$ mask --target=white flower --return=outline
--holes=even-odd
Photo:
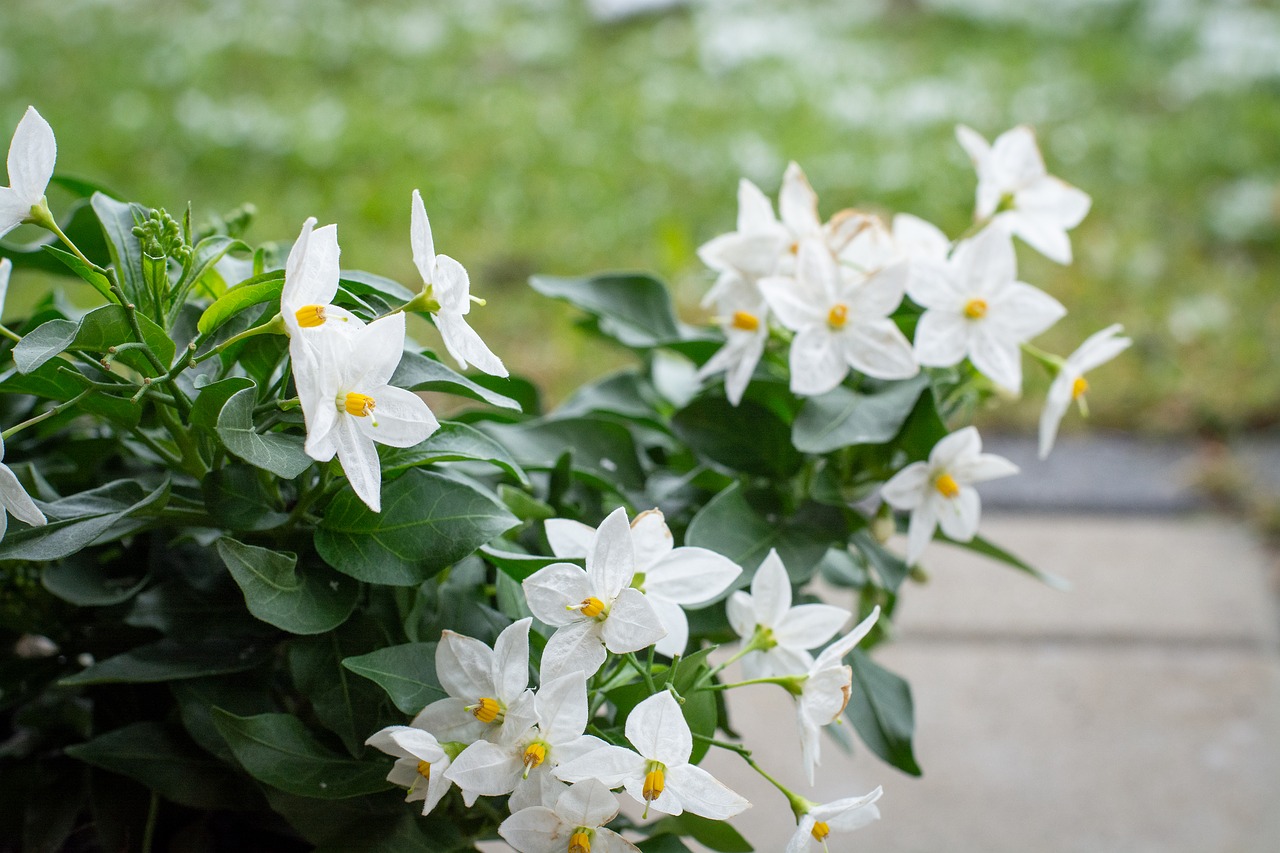
[[[644,700],[635,707],[625,721],[625,735],[636,751],[612,745],[604,746],[560,767],[556,775],[564,781],[575,782],[596,779],[611,788],[622,786],[633,799],[645,805],[645,818],[650,808],[671,815],[679,815],[686,811],[715,820],[725,820],[744,811],[750,803],[702,769],[689,763],[692,747],[692,734],[675,699],[666,690]]]
[[[1017,473],[1017,466],[998,455],[981,453],[981,439],[976,428],[968,426],[945,437],[934,446],[927,461],[914,462],[903,469],[882,486],[881,497],[894,508],[911,512],[908,534],[907,563],[916,565],[939,523],[946,535],[953,540],[967,542],[976,534],[980,515],[980,498],[972,484]]]
[[[9,514],[33,527],[47,525],[47,519],[28,494],[10,468],[0,461],[0,539],[4,536],[7,529]],[[5,451],[4,440],[0,437],[0,460],[4,458]],[[0,305],[4,297],[0,293]],[[4,271],[0,268],[0,275],[4,275]]]
[[[978,175],[976,216],[980,221],[988,219],[1020,237],[1035,249],[1050,259],[1063,264],[1070,263],[1072,255],[1067,231],[1080,223],[1089,210],[1091,200],[1087,194],[1055,177],[1048,175],[1036,143],[1034,132],[1027,126],[1018,126],[1002,134],[991,145],[976,131],[959,124],[956,129],[957,138],[973,162]]]
[[[583,732],[588,721],[586,677],[576,670],[544,684],[529,703],[519,709],[520,725],[516,720],[517,712],[508,710],[506,722],[496,742],[482,740],[474,742],[459,754],[447,772],[447,777],[461,788],[468,806],[479,796],[496,796],[511,793],[510,808],[514,814],[524,808],[555,803],[565,786],[552,775],[555,767],[599,748],[604,742]]]
[[[429,814],[452,785],[444,774],[450,765],[449,756],[432,734],[417,727],[405,726],[390,726],[372,735],[365,743],[397,759],[386,779],[398,786],[408,788],[406,802],[423,801],[423,815]]]
[[[509,817],[498,828],[499,835],[520,853],[638,853],[640,849],[620,835],[603,826],[617,816],[619,809],[617,797],[606,787],[594,779],[570,787],[560,795],[553,808],[539,806],[522,809]]]
[[[436,648],[435,667],[438,680],[449,696],[425,707],[414,719],[413,725],[431,731],[444,740],[470,743],[478,739],[495,740],[500,736],[508,711],[529,695],[529,632],[532,619],[524,618],[505,628],[496,639],[492,649],[479,640],[445,629]]]
[[[673,537],[661,512],[655,509],[642,512],[631,522],[631,533],[636,559],[636,567],[631,586],[642,591],[668,634],[656,642],[656,651],[671,658],[684,652],[688,641],[688,621],[683,608],[704,604],[722,593],[741,574],[741,568],[723,555],[698,547],[674,547]],[[551,519],[546,522],[546,533],[554,555],[564,558],[586,557],[596,531],[587,525],[567,519]]]
[[[322,463],[336,455],[355,493],[375,512],[380,512],[381,469],[374,442],[396,447],[409,447],[422,441],[438,428],[438,422],[423,400],[411,392],[387,384],[402,357],[405,332],[405,315],[393,313],[347,334],[324,335],[313,347],[299,348],[302,356],[293,360],[293,369],[307,428],[306,453]]]
[[[737,283],[723,288],[716,299],[716,313],[727,342],[697,372],[700,381],[721,372],[725,374],[725,394],[732,405],[738,405],[761,357],[769,335],[767,307],[756,286],[747,286],[738,278]]]
[[[865,275],[900,264],[907,265],[907,290],[911,289],[912,278],[937,267],[945,265],[951,247],[950,242],[942,231],[927,221],[908,214],[896,214],[889,229],[878,217],[865,217],[862,227],[851,238],[838,255],[840,262]]]
[[[1039,425],[1039,457],[1043,459],[1047,457],[1053,446],[1059,425],[1072,401],[1076,401],[1084,412],[1084,395],[1090,387],[1083,374],[1113,359],[1132,344],[1132,339],[1118,336],[1124,330],[1120,324],[1115,324],[1087,338],[1065,361],[1049,389]]]
[[[10,183],[9,187],[0,187],[0,237],[33,217],[33,208],[46,208],[45,192],[53,173],[56,157],[56,141],[50,124],[30,105],[14,132],[8,154],[7,166]]]
[[[337,226],[332,224],[315,229],[316,218],[312,217],[306,220],[287,258],[284,283],[281,295],[281,317],[290,335],[290,354],[295,360],[305,356],[306,347],[314,345],[319,335],[336,331],[350,332],[364,325],[360,319],[346,310],[331,304],[337,292],[340,277]]]
[[[828,850],[826,839],[833,830],[847,832],[862,828],[880,818],[880,812],[875,804],[882,794],[882,788],[878,787],[864,796],[843,799],[824,804],[814,804],[809,811],[799,818],[797,830],[788,842],[785,853],[804,853],[817,850]]]
[[[827,246],[821,241],[805,241],[800,248],[795,278],[771,277],[763,279],[759,285],[772,311],[783,325],[796,332],[790,351],[791,391],[801,395],[820,395],[838,386],[852,368],[879,379],[903,379],[919,372],[909,341],[888,316],[899,306],[904,293],[906,274],[902,266],[890,267],[868,277],[838,266]]]
[[[815,660],[809,651],[828,641],[852,616],[842,608],[824,604],[804,604],[792,607],[792,588],[788,574],[776,550],[772,549],[757,569],[748,593],[741,591],[734,592],[726,604],[726,614],[735,632],[755,648],[742,659],[743,676],[749,679],[805,673]]]
[[[653,606],[641,591],[631,586],[637,569],[635,550],[624,507],[610,514],[598,527],[586,557],[586,570],[567,563],[556,563],[539,570],[522,582],[527,601],[533,615],[557,629],[543,652],[541,670],[543,680],[580,669],[588,678],[598,671],[610,652],[624,654],[649,647],[662,638],[666,632]]]
[[[988,228],[972,239],[960,244],[945,267],[931,268],[912,278],[908,295],[925,309],[915,331],[915,354],[921,365],[943,367],[957,364],[968,354],[975,368],[1000,386],[1016,394],[1022,388],[1021,344],[1044,331],[1066,313],[1061,303],[1031,285],[1016,280],[1016,258],[1008,235],[998,229]]]
[[[491,375],[505,377],[509,374],[502,362],[467,323],[465,317],[471,306],[469,277],[464,267],[456,260],[446,255],[436,255],[428,217],[419,192],[415,189],[412,196],[411,225],[411,242],[414,262],[438,307],[433,313],[436,325],[449,352],[464,370],[470,364]]]
[[[880,611],[878,605],[871,614],[846,635],[824,649],[810,666],[801,684],[801,691],[797,699],[797,720],[800,734],[802,759],[809,783],[813,785],[815,767],[820,761],[820,729],[836,721],[849,701],[852,682],[852,668],[844,662],[845,656],[867,635],[878,619]]]

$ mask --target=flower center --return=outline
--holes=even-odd
[[[464,709],[471,711],[478,720],[487,724],[500,721],[503,716],[501,704],[496,699],[489,697],[481,697],[475,705],[468,706]]]
[[[645,777],[642,790],[642,795],[646,802],[650,802],[662,795],[665,785],[665,768],[661,763],[651,760],[648,764],[648,771]]]
[[[431,766],[429,762],[420,760],[417,765],[417,771],[420,776],[429,781],[431,773]]]
[[[816,821],[811,831],[812,836],[819,842],[825,841],[830,833],[830,829],[828,823],[821,821]]]
[[[976,320],[984,318],[988,311],[988,304],[985,299],[978,298],[974,298],[967,301],[964,307],[963,312],[966,317],[971,320]]]
[[[1089,385],[1083,376],[1075,378],[1072,387],[1072,400],[1078,400],[1087,392]]]
[[[759,329],[759,318],[754,314],[744,311],[735,311],[732,317],[732,326],[737,329],[745,331],[753,332]]]
[[[960,487],[956,480],[949,474],[943,473],[935,477],[934,484],[935,489],[946,498],[952,499],[958,496],[960,492]]]
[[[571,837],[570,836],[567,853],[590,853],[591,848],[590,839],[590,830],[586,827],[577,827]]]
[[[349,392],[341,399],[339,407],[344,410],[347,414],[358,417],[370,416],[376,408],[376,402],[373,397],[355,392]]]
[[[295,316],[300,327],[305,328],[313,328],[323,325],[326,319],[325,311],[326,307],[323,305],[313,304],[304,306],[295,312]]]
[[[547,745],[540,741],[535,741],[528,744],[523,753],[522,758],[522,762],[524,766],[524,775],[526,779],[531,770],[539,766],[546,760],[547,754]]]
[[[829,310],[828,317],[828,325],[833,329],[840,330],[846,325],[848,318],[848,306],[843,303],[838,303]]]
[[[572,610],[578,610],[585,616],[603,621],[606,612],[606,608],[604,604],[600,599],[593,597],[588,597],[582,601],[579,605],[567,605],[565,609]]]

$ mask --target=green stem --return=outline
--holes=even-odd
[[[762,684],[775,684],[783,687],[794,695],[799,695],[802,689],[801,685],[808,676],[773,676],[746,680],[738,682],[708,685],[706,689],[713,690],[728,690],[740,687]]]
[[[0,334],[16,343],[21,341],[22,337],[5,326],[0,323]]]
[[[193,433],[180,422],[176,420],[172,411],[167,407],[157,407],[158,418],[167,429],[181,453],[181,466],[183,470],[199,480],[208,472],[193,438]]]
[[[228,348],[233,345],[254,336],[264,334],[287,334],[282,318],[278,313],[274,318],[266,323],[253,327],[237,334],[192,360],[192,364],[197,364],[215,355],[219,355]]]
[[[180,470],[185,470],[184,460],[170,452],[140,429],[135,427],[131,431],[132,435],[171,467]]]
[[[1043,366],[1051,376],[1056,376],[1061,370],[1065,363],[1064,359],[1058,356],[1040,349],[1032,344],[1025,342],[1021,344],[1021,349]]]
[[[114,284],[114,277],[109,270],[104,269],[88,259],[61,229],[49,210],[46,202],[42,201],[41,205],[33,209],[33,216],[30,221],[50,231],[83,263],[93,271],[101,274]],[[90,282],[101,295],[110,301],[116,301],[123,305],[126,301],[121,293],[118,297],[112,289],[103,290],[100,284]]]
[[[149,808],[142,841],[142,853],[151,853],[154,841],[154,836],[158,819],[158,815],[160,803],[160,798],[157,792],[152,790]]]
[[[634,652],[631,652],[624,655],[624,659],[641,675],[650,694],[652,695],[657,693],[657,689],[653,680],[651,671],[640,663]]]
[[[89,388],[72,398],[58,404],[46,411],[14,426],[0,434],[0,439],[6,440],[18,432],[28,427],[32,426],[57,415],[74,405],[84,398],[98,390],[93,388]]]

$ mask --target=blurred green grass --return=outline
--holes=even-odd
[[[542,302],[523,285],[529,273],[575,274],[604,269],[648,269],[668,279],[690,320],[710,279],[693,254],[698,244],[734,226],[736,178],[745,174],[772,194],[789,158],[804,165],[828,215],[846,206],[916,213],[957,235],[969,224],[974,177],[951,132],[962,121],[991,136],[1019,122],[1036,126],[1051,171],[1094,195],[1094,210],[1073,236],[1077,264],[1062,269],[1021,248],[1022,277],[1059,297],[1072,313],[1037,343],[1066,355],[1084,336],[1118,319],[1136,339],[1134,350],[1093,378],[1090,404],[1097,424],[1161,433],[1273,428],[1280,413],[1280,13],[1261,3],[1202,0],[905,0],[859,3],[710,0],[667,14],[602,25],[576,0],[475,0],[463,4],[396,0],[208,0],[178,4],[156,0],[7,0],[0,14],[0,128],[12,128],[29,102],[37,106],[59,134],[59,170],[101,181],[127,197],[174,211],[191,201],[198,218],[251,200],[261,210],[250,240],[291,240],[307,215],[338,222],[344,264],[415,282],[407,238],[410,190],[422,189],[439,250],[462,260],[489,307],[472,312],[476,325],[514,371],[540,378],[553,400],[624,359],[578,336],[562,307]],[[1046,381],[1031,364],[1025,400],[983,417],[988,424],[1026,426],[1036,415]]]

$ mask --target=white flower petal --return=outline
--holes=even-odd
[[[608,515],[597,529],[596,537],[591,550],[586,559],[586,569],[594,594],[606,603],[631,583],[636,567],[635,551],[625,508],[620,507]]]
[[[966,486],[962,486],[957,496],[939,503],[938,520],[944,534],[955,541],[969,542],[976,533],[979,525],[980,509],[980,498],[976,489]]]
[[[882,379],[905,379],[916,375],[920,371],[911,344],[894,322],[886,318],[859,321],[846,327],[845,334],[838,336],[847,363],[867,376]]]
[[[988,227],[972,238],[961,242],[957,247],[952,259],[953,267],[958,274],[958,284],[961,290],[973,296],[985,296],[994,293],[1016,277],[1016,255],[1010,236],[1001,228]]]
[[[1039,458],[1043,460],[1048,456],[1053,446],[1061,422],[1070,406],[1071,398],[1070,382],[1074,382],[1074,377],[1067,377],[1068,382],[1061,382],[1067,374],[1063,373],[1055,379],[1046,398],[1039,422]]]
[[[910,566],[916,565],[933,537],[937,524],[935,501],[926,499],[911,513],[908,529],[908,543],[906,561]]]
[[[28,494],[12,471],[7,465],[0,463],[0,502],[6,510],[16,518],[34,527],[46,525],[47,519]],[[0,510],[1,517],[4,510]]]
[[[793,393],[804,396],[815,396],[823,394],[838,386],[847,375],[850,367],[840,340],[826,325],[808,327],[797,332],[791,344],[789,359],[791,374],[790,388]]]
[[[756,611],[752,596],[745,592],[735,591],[726,601],[726,615],[731,627],[738,636],[744,639],[748,638],[754,630],[757,623]]]
[[[380,512],[381,472],[380,463],[373,442],[365,436],[354,422],[355,418],[349,415],[341,414],[331,434],[342,469],[355,493],[373,512]]]
[[[983,326],[975,329],[969,341],[969,356],[975,368],[990,379],[997,385],[1012,393],[1020,393],[1022,381],[1021,352],[1018,342],[1008,338],[998,336],[993,330]]]
[[[991,146],[983,136],[971,128],[962,124],[958,124],[955,129],[955,134],[958,142],[976,166],[986,159],[991,151]]]
[[[851,319],[862,321],[871,318],[886,317],[895,311],[901,303],[905,293],[908,266],[904,264],[895,265],[879,270],[861,281],[846,283],[841,288],[842,301],[847,302]]]
[[[393,386],[386,385],[367,391],[375,399],[375,409],[370,416],[351,416],[359,429],[372,441],[394,447],[411,447],[425,440],[439,428],[439,423],[423,399],[413,392]]]
[[[730,789],[700,767],[687,764],[670,768],[666,776],[666,785],[677,791],[684,810],[713,820],[725,820],[743,812],[752,805],[745,798]]]
[[[817,196],[799,165],[792,161],[785,172],[779,196],[779,211],[782,220],[798,238],[819,233],[822,227],[817,208],[818,203]]]
[[[938,367],[945,367],[957,364],[964,358],[969,345],[969,324],[960,313],[937,310],[928,310],[919,318],[914,337],[914,354],[920,365]]]
[[[952,468],[953,475],[962,482],[971,484],[1013,475],[1018,473],[1019,469],[1014,463],[1000,456],[993,454],[980,454],[976,456],[957,461]]]
[[[445,629],[436,648],[435,659],[436,673],[441,685],[450,696],[473,702],[483,697],[497,698],[498,691],[492,677],[495,662],[494,651],[480,640]]]
[[[575,740],[582,736],[588,719],[587,696],[585,679],[582,672],[569,672],[549,681],[545,679],[535,696],[535,705],[541,734],[552,744]]]
[[[558,629],[548,641],[543,653],[540,671],[543,682],[577,672],[588,678],[595,674],[605,662],[607,655],[602,636],[603,625],[598,620],[581,618]]]
[[[644,587],[647,594],[689,606],[701,604],[718,596],[741,574],[741,567],[724,556],[704,548],[686,546],[669,551],[666,557],[647,571]]]
[[[555,806],[555,813],[567,823],[573,826],[599,827],[611,821],[619,812],[619,802],[610,789],[597,780],[591,779],[574,785],[561,794]]]
[[[441,306],[441,312],[462,315],[469,313],[471,307],[469,275],[462,264],[450,256],[441,254],[436,256],[435,261],[436,280],[434,283],[433,294]]]
[[[779,624],[792,604],[792,591],[790,579],[782,560],[773,548],[758,567],[751,583],[751,601],[755,614],[755,623],[771,628]]]
[[[589,552],[595,537],[595,528],[574,520],[554,518],[544,522],[544,531],[554,556],[564,559],[585,558]]]
[[[540,805],[515,811],[498,826],[498,834],[520,853],[549,853],[554,850],[560,853],[561,849],[567,849],[567,843],[573,828],[565,825],[564,821],[549,808]]]
[[[30,216],[31,206],[19,194],[7,187],[0,187],[0,238],[21,224]]]
[[[758,286],[770,309],[781,324],[787,328],[796,331],[816,324],[825,323],[826,313],[830,306],[821,304],[823,300],[820,290],[807,284],[792,278],[775,276],[761,279]]]
[[[7,297],[7,293],[12,269],[12,261],[8,258],[2,258],[0,261],[0,315],[3,315],[3,308]]]
[[[611,789],[620,785],[627,779],[638,776],[642,781],[645,774],[646,759],[634,751],[618,746],[608,745],[587,753],[582,756],[563,763],[554,771],[554,775],[567,782],[576,784],[593,778]]]
[[[738,192],[738,207],[737,230],[742,233],[768,231],[776,226],[777,222],[771,202],[757,186],[746,178],[742,178],[739,183]]]
[[[982,450],[981,437],[976,427],[967,426],[948,434],[936,443],[930,452],[929,463],[931,467],[944,471],[948,471],[960,460],[978,455]]]
[[[644,700],[635,706],[626,720],[625,733],[627,738],[641,755],[650,760],[657,761],[670,768],[687,763],[692,752],[692,734],[678,704],[670,692],[664,690]]]
[[[492,682],[496,690],[497,698],[506,703],[512,701],[529,687],[529,635],[532,619],[527,617],[514,622],[500,633],[494,642],[492,669]]]
[[[655,565],[672,551],[674,544],[673,537],[665,522],[664,516],[657,508],[640,512],[631,523],[632,540],[635,556],[635,571],[648,574]]]
[[[831,829],[844,832],[856,830],[873,822],[879,818],[879,812],[875,805],[882,795],[882,788],[878,787],[864,796],[844,799],[817,807],[811,813],[816,820],[822,820],[827,823]]]
[[[1117,336],[1124,330],[1120,324],[1114,324],[1088,337],[1067,360],[1067,364],[1081,373],[1093,370],[1114,358],[1131,346],[1133,340]]]
[[[453,761],[444,776],[469,795],[496,796],[510,793],[524,770],[519,758],[511,749],[483,740],[469,745]]]
[[[1020,343],[1036,336],[1051,326],[1068,313],[1060,302],[1037,288],[1021,282],[1011,282],[1001,293],[998,299],[991,303],[983,325],[1002,337],[1010,338],[1014,343]]]
[[[434,318],[447,350],[463,370],[470,364],[491,376],[506,377],[510,374],[499,357],[494,354],[475,331],[468,324],[462,315],[441,310]]]
[[[638,589],[626,588],[621,591],[613,602],[602,628],[602,636],[606,648],[617,655],[637,651],[653,645],[665,635],[666,631],[649,601]]]
[[[1028,126],[1019,125],[1000,135],[992,145],[990,160],[994,177],[1002,187],[1010,190],[1030,184],[1047,173],[1039,151],[1034,132]]]
[[[347,339],[350,344],[349,361],[342,366],[343,377],[348,387],[342,390],[363,392],[367,389],[376,389],[387,385],[400,361],[404,350],[406,317],[403,312],[382,317],[350,334]]]
[[[432,733],[441,742],[453,741],[467,743],[481,739],[491,727],[477,719],[474,714],[466,710],[466,706],[474,702],[475,696],[470,699],[449,697],[429,704],[413,718],[412,725]]]
[[[830,640],[851,618],[851,613],[843,608],[822,604],[803,604],[792,608],[774,628],[775,638],[780,644],[805,649],[813,649]]]
[[[881,612],[879,606],[875,606],[867,617],[860,622],[847,634],[823,650],[815,663],[815,667],[829,666],[842,660],[862,639],[866,637],[877,622]]]
[[[895,509],[910,510],[918,506],[922,500],[923,490],[929,486],[929,465],[923,462],[915,462],[905,467],[886,482],[881,488],[881,498]]]
[[[44,196],[49,182],[53,174],[56,158],[56,142],[51,125],[30,105],[14,131],[8,155],[7,164],[10,186],[16,193],[27,201],[28,208],[37,203]]]
[[[425,284],[432,284],[436,257],[433,238],[427,214],[418,189],[414,189],[412,194],[411,209],[411,243],[413,260]]]
[[[566,563],[556,563],[538,570],[523,581],[522,585],[531,613],[542,621],[554,627],[564,626],[583,618],[578,612],[568,609],[579,605],[592,596],[592,588],[586,572],[580,567]]]
[[[687,617],[682,607],[675,602],[653,596],[646,596],[648,602],[657,617],[662,628],[667,633],[654,644],[657,653],[673,658],[684,653],[688,643],[689,630]]]

